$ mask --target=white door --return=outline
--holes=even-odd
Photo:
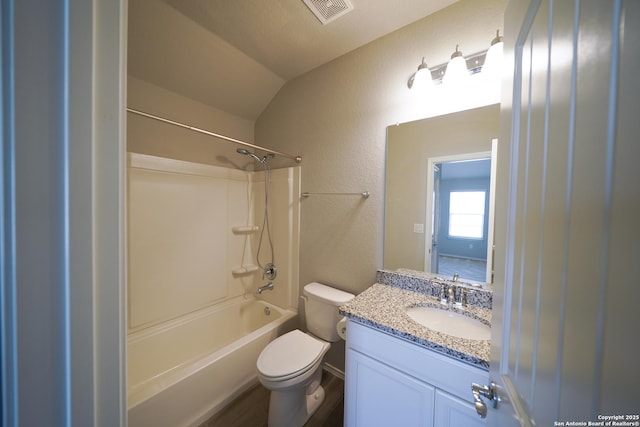
[[[614,416],[636,423],[640,412],[640,371],[637,367],[640,345],[637,318],[640,289],[640,87],[637,73],[640,66],[640,2],[636,0],[511,0],[505,14],[505,60],[514,65],[514,74],[503,85],[502,126],[500,151],[496,217],[496,271],[492,346],[491,379],[497,383],[498,408],[488,407],[488,426],[531,425],[563,425],[568,422],[604,421]]]

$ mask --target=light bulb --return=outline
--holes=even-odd
[[[443,84],[461,84],[467,81],[470,75],[466,65],[466,61],[462,55],[462,52],[458,51],[458,46],[456,46],[456,51],[451,55],[451,59],[447,65],[445,73],[442,80]]]
[[[418,67],[418,69],[414,75],[412,84],[411,89],[417,92],[430,90],[434,85],[431,73],[423,57],[421,64]]]
[[[501,79],[501,73],[503,53],[503,42],[498,30],[496,36],[491,42],[491,46],[487,52],[484,64],[481,70],[482,75],[490,79]]]

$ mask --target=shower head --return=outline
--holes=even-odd
[[[260,163],[264,164],[266,161],[266,157],[260,158],[253,153],[247,150],[242,148],[238,148],[236,151],[240,154],[251,157]]]

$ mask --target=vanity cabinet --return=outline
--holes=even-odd
[[[485,421],[476,414],[471,391],[471,383],[487,384],[488,372],[358,323],[349,319],[347,330],[345,397],[345,427],[397,426],[485,426]]]

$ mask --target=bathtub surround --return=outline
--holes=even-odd
[[[278,267],[278,277],[273,280],[274,289],[257,296],[256,289],[265,283],[256,264],[256,253],[264,206],[264,171],[253,172],[134,153],[130,153],[128,180],[128,242],[129,248],[128,315],[128,394],[129,426],[181,426],[203,421],[239,393],[256,382],[255,363],[260,352],[271,340],[297,326],[298,226],[300,166],[271,171],[269,214],[271,230]],[[270,248],[268,244],[263,249],[265,256],[271,257]]]
[[[249,172],[130,153],[129,174],[129,330],[135,331],[247,293],[252,294],[262,283],[260,272],[255,271],[258,229],[246,234],[237,227],[261,227],[264,202],[264,176],[262,172]],[[280,271],[273,291],[263,295],[266,300],[282,307],[297,308],[297,287],[289,285],[295,282],[297,255],[297,201],[299,168],[272,170],[271,185],[271,228]],[[269,246],[265,245],[262,252],[270,257]]]

